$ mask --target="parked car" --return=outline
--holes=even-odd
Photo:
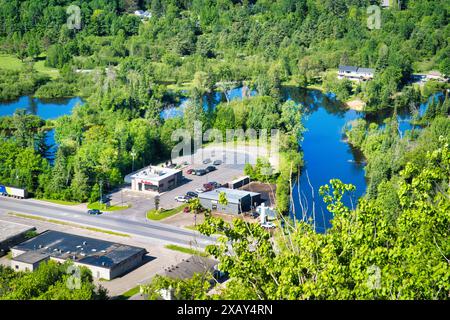
[[[186,193],[186,196],[193,198],[199,197],[198,196],[198,194],[196,192],[190,191]]]
[[[215,160],[213,163],[213,165],[217,166],[222,164],[224,162],[221,160]]]
[[[200,176],[206,175],[208,172],[204,169],[197,169],[199,170],[195,170],[195,175]]]
[[[207,183],[203,185],[203,187],[205,190],[206,191],[211,191],[215,189],[215,188],[212,184],[208,183]]]
[[[203,160],[203,164],[207,164],[211,163],[211,160],[212,159],[208,158]]]
[[[218,169],[214,166],[209,166],[204,169],[209,173],[210,172],[212,172]]]
[[[220,183],[213,181],[208,183],[211,185],[216,189],[222,187],[222,185]]]
[[[196,191],[194,192],[201,193],[206,192],[206,189],[204,188],[198,188],[194,190]]]
[[[186,172],[186,174],[194,174],[195,176],[195,170],[193,169],[188,169]]]
[[[189,207],[185,207],[183,210],[184,213],[189,213],[191,211]]]
[[[188,199],[184,196],[178,196],[174,198],[176,199],[175,200],[178,202],[182,202],[184,203],[188,201]]]
[[[271,222],[266,222],[260,225],[262,226],[262,227],[266,229],[272,229],[276,228],[275,224],[274,224]]]
[[[88,210],[88,214],[91,215],[101,215],[102,213],[100,210],[96,209],[90,209],[92,210]]]

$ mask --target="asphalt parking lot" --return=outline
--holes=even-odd
[[[198,176],[186,173],[190,169],[200,169],[212,164],[206,165],[190,165],[183,168],[183,174],[186,182],[178,187],[161,195],[160,200],[161,207],[166,209],[175,207],[181,204],[175,200],[175,197],[185,195],[189,191],[195,191],[196,188],[200,188],[206,183],[215,181],[221,184],[227,183],[242,176],[243,174],[243,165],[232,165],[224,164],[216,166],[217,170],[206,174],[203,176]]]
[[[244,165],[232,164],[222,164],[214,167],[218,169],[203,176],[198,176],[186,173],[190,169],[201,169],[213,164],[212,163],[205,165],[196,164],[186,166],[182,168],[183,174],[185,178],[183,184],[175,188],[160,195],[160,208],[169,209],[182,205],[174,199],[178,196],[182,196],[189,192],[201,187],[206,183],[215,181],[221,184],[224,184],[243,176]],[[129,220],[145,222],[147,211],[155,208],[155,200],[156,194],[135,192],[131,191],[130,187],[126,187],[110,194],[112,205],[131,205],[130,209],[108,213]]]

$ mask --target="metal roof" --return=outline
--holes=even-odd
[[[38,252],[47,254],[53,258],[61,259],[65,260],[69,259],[79,263],[106,268],[111,268],[132,257],[139,254],[145,254],[148,252],[143,248],[135,247],[97,239],[70,234],[56,231],[47,231],[12,248],[14,249],[24,251]]]
[[[199,198],[207,199],[212,200],[217,200],[219,199],[219,195],[222,191],[223,192],[225,193],[228,201],[232,203],[239,203],[240,200],[248,196],[253,197],[261,194],[257,193],[246,191],[235,189],[221,188],[217,188],[217,189],[207,192],[201,193],[199,194]]]
[[[375,71],[375,69],[371,68],[358,68],[358,71],[356,72],[361,73],[372,73],[372,75]]]
[[[353,66],[339,66],[339,71],[342,72],[357,72],[358,68],[359,67]]]

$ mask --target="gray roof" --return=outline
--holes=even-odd
[[[358,68],[359,67],[353,66],[339,66],[339,71],[342,72],[357,72]]]
[[[17,236],[27,232],[35,230],[35,227],[23,225],[21,224],[5,221],[0,221],[0,242],[2,242],[9,239]]]
[[[246,191],[234,189],[223,188],[219,188],[208,192],[202,193],[199,194],[199,198],[204,199],[214,200],[218,201],[219,199],[219,195],[222,191],[223,192],[225,193],[228,201],[232,203],[239,203],[240,200],[248,196],[253,197],[259,195],[259,193],[257,193]]]
[[[14,261],[21,262],[29,264],[34,264],[50,258],[50,256],[48,253],[37,251],[28,251],[12,259]]]
[[[371,68],[358,68],[358,71],[356,72],[361,73],[372,73],[372,75],[375,71],[375,69]]]
[[[12,248],[23,251],[31,251],[44,253],[54,258],[66,260],[69,259],[79,263],[106,268],[111,268],[136,255],[143,255],[148,252],[143,248],[135,247],[92,238],[85,237],[56,231],[47,231],[35,237]]]
[[[197,256],[192,256],[185,260],[183,259],[180,263],[175,266],[170,267],[164,271],[164,276],[166,276],[175,279],[185,279],[192,278],[193,274],[200,273],[213,272],[215,267],[218,263],[217,261],[209,258]]]

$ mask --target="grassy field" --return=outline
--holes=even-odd
[[[207,257],[210,256],[206,253],[202,251],[197,250],[190,248],[180,246],[171,244],[167,245],[166,244],[165,248],[175,251],[176,251],[188,254],[201,256],[203,257]]]
[[[15,71],[22,69],[25,63],[16,57],[12,55],[4,54],[0,54],[0,69],[10,70]],[[42,74],[47,75],[53,80],[59,78],[59,73],[58,69],[47,67],[45,65],[45,55],[42,55],[38,57],[38,60],[34,64],[34,68],[37,72]]]
[[[88,227],[58,220],[44,218],[42,217],[24,214],[10,212],[9,215],[15,216],[20,218],[31,219],[50,223],[68,226],[86,230],[96,232],[112,235],[124,237],[130,237],[130,235],[102,229],[92,227]]]
[[[14,56],[10,55],[2,54],[0,54],[0,69],[11,70],[15,71],[20,70],[23,66],[24,65],[22,61]]]
[[[98,202],[94,203],[88,204],[88,209],[95,209],[108,212],[111,212],[125,210],[132,207],[130,205],[126,206],[113,206],[115,205],[106,208],[106,206],[105,204],[101,204]]]
[[[53,80],[57,79],[59,77],[59,73],[58,69],[47,67],[45,65],[45,60],[39,60],[41,61],[37,61],[34,65],[34,69],[38,72],[42,74],[46,74],[47,75]]]
[[[147,212],[147,218],[150,220],[161,220],[167,218],[176,214],[182,211],[185,206],[186,205],[182,205],[173,209],[166,210],[159,212],[154,209]]]

